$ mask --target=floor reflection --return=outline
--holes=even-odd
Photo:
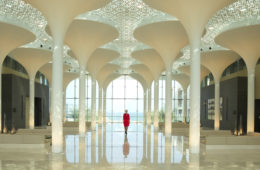
[[[69,135],[65,136],[64,149],[64,154],[55,154],[51,152],[51,148],[46,150],[42,150],[30,148],[25,151],[21,151],[10,148],[4,148],[0,149],[0,170],[13,170],[17,169],[22,170],[72,170],[81,169],[114,170],[125,169],[140,170],[149,169],[153,170],[157,169],[196,170],[208,169],[217,170],[221,169],[226,170],[234,169],[239,170],[252,169],[260,169],[260,162],[259,160],[260,150],[251,149],[247,150],[243,149],[233,150],[206,150],[201,147],[201,153],[197,155],[190,154],[188,147],[188,138],[183,136],[172,136],[168,138],[159,130],[155,130],[152,126],[146,126],[142,124],[131,124],[132,127],[127,136],[125,136],[122,124],[111,124],[103,126],[97,126],[95,132],[88,131],[85,136],[73,135]]]
[[[173,136],[166,140],[164,135],[161,131],[154,130],[153,126],[146,126],[141,123],[132,124],[127,135],[125,135],[122,124],[116,123],[110,123],[103,126],[97,126],[96,131],[88,132],[86,134],[83,138],[78,135],[68,135],[65,137],[66,157],[67,162],[72,163],[78,163],[83,162],[87,164],[95,164],[107,162],[105,163],[110,164],[118,164],[122,163],[137,164],[147,163],[154,164],[179,164],[184,162],[189,163],[189,152],[186,151],[187,148],[184,143],[184,136]]]

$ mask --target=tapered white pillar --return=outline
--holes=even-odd
[[[0,63],[0,134],[2,131],[2,63]]]
[[[248,66],[248,101],[247,108],[248,112],[247,119],[247,133],[254,133],[255,123],[255,67],[253,66]]]
[[[159,109],[158,111],[159,105],[159,79],[156,79],[154,82],[154,128],[158,128],[159,124]]]
[[[165,96],[166,94],[165,99],[165,135],[166,137],[170,137],[171,136],[172,122],[172,75],[171,68],[167,68],[166,73],[166,87]]]
[[[147,123],[147,91],[145,88],[144,93],[144,101],[143,99],[144,103],[143,105],[145,106],[143,106],[144,112],[143,110],[144,114],[144,123]]]
[[[103,89],[103,122],[106,123],[106,89]]]
[[[252,133],[254,132],[255,120],[255,85],[255,68],[257,63],[259,59],[260,53],[259,42],[260,44],[260,26],[258,25],[248,25],[250,26],[241,27],[230,30],[227,31],[222,33],[215,38],[215,42],[227,48],[229,48],[235,51],[242,57],[246,64],[248,73],[248,87],[247,120],[247,133]]]
[[[29,98],[30,103],[29,114],[29,127],[30,129],[34,129],[35,123],[35,119],[34,121],[35,117],[34,106],[35,105],[34,101],[35,97],[35,80],[34,75],[30,75],[29,78],[30,76],[29,85],[30,92],[29,95],[30,95]]]
[[[85,77],[85,68],[81,66],[80,69],[79,86],[79,134],[82,135],[80,136],[85,135],[86,131],[86,124],[85,119],[86,121],[86,116],[85,99],[85,87],[86,89],[85,82],[86,82]]]
[[[215,78],[215,109],[214,124],[214,128],[215,130],[219,130],[220,128],[220,82],[219,78]]]
[[[186,123],[187,123],[187,88],[185,88],[183,92],[183,97],[184,95],[183,102],[183,122]]]
[[[147,124],[150,125],[151,123],[151,89],[149,86],[148,91],[148,105],[147,118]]]
[[[214,77],[215,87],[215,100],[214,128],[215,130],[219,130],[220,128],[220,115],[221,117],[220,108],[220,82],[222,75],[224,71],[227,67],[241,57],[236,53],[232,51],[228,50],[215,50],[213,51],[203,52],[201,55],[201,64],[205,66],[210,70]],[[203,78],[202,73],[201,75],[201,81]],[[203,70],[200,71],[203,72]]]
[[[63,109],[62,104],[63,106],[63,98],[62,94],[63,88],[63,70],[64,40],[67,30],[70,24],[75,17],[81,13],[87,12],[101,7],[105,5],[109,2],[97,1],[89,1],[79,0],[75,1],[69,0],[64,1],[56,0],[46,0],[42,1],[36,0],[27,0],[27,2],[32,4],[34,7],[38,8],[45,17],[48,22],[52,37],[54,41],[53,60],[53,70],[52,68],[53,73],[52,80],[53,80],[52,85],[53,92],[52,99],[52,112],[53,116],[52,123],[52,152],[57,153],[62,152],[63,148],[63,132],[62,121],[63,117],[62,115]]]
[[[190,108],[190,117],[189,142],[189,146],[191,153],[199,154],[200,150],[200,39],[201,35],[197,35],[199,36],[195,38],[191,42],[191,61],[190,74],[191,79],[190,84],[191,84],[190,89],[190,101],[191,99]]]
[[[97,122],[101,125],[103,123],[103,119],[102,106],[102,87],[99,87],[99,96],[98,111],[98,118],[99,122]]]
[[[51,105],[52,107],[51,103],[51,100],[52,96],[51,98],[52,94],[52,85],[49,84],[49,122],[51,125],[52,121],[52,110]]]
[[[66,88],[63,93],[63,122],[66,122]]]
[[[96,128],[96,79],[93,75],[92,77],[92,92],[91,107],[91,118],[92,116],[91,122],[91,126],[92,130],[95,130]]]
[[[61,153],[63,149],[63,116],[62,112],[63,106],[63,58],[63,39],[61,38],[55,38],[54,42],[55,42],[53,53],[53,63],[52,68],[53,66],[52,79],[52,97],[51,95],[52,100],[51,101],[52,109],[51,114],[52,112],[52,151],[55,153]]]

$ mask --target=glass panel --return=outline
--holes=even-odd
[[[75,87],[75,81],[73,81],[70,83],[69,84],[66,89],[66,98],[74,98],[75,96],[75,89],[74,91]]]
[[[76,79],[75,82],[75,98],[79,98],[79,79]]]
[[[138,90],[137,92],[137,81],[133,79],[129,79],[127,76],[125,84],[126,89],[125,90],[126,94],[125,98],[135,98],[139,97],[137,95]]]
[[[66,120],[69,121],[74,121],[74,99],[66,99]]]
[[[113,90],[113,98],[124,98],[125,91],[124,89],[125,85],[124,87],[125,83],[124,82],[124,77],[121,77],[115,81],[113,81],[113,87],[114,85]]]

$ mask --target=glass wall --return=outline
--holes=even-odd
[[[172,121],[177,122],[184,121],[183,118],[183,112],[184,96],[183,89],[179,82],[172,80]],[[165,76],[161,76],[160,80],[159,81],[159,120],[160,122],[164,122],[165,112]],[[189,89],[188,87],[187,94],[187,115],[189,115],[189,101],[190,97],[189,93]],[[154,99],[154,90],[152,90],[152,109],[153,111]],[[154,88],[154,82],[152,85],[152,89]]]
[[[144,94],[142,85],[136,80],[126,75],[124,75],[110,83],[107,89],[106,118],[107,122],[122,122],[122,115],[127,108],[131,117],[131,122],[144,122],[143,105],[143,96]],[[79,79],[76,79],[69,84],[66,90],[66,117],[67,121],[78,121],[79,107]],[[183,121],[183,90],[181,86],[177,81],[173,80],[172,83],[172,121],[176,122]],[[161,76],[159,83],[159,121],[164,123],[165,101],[165,76]],[[86,77],[86,112],[87,110],[86,120],[89,122],[91,119],[91,78],[88,74]],[[152,94],[152,117],[153,119],[154,101],[154,86],[153,83],[151,88]],[[96,104],[96,111],[98,111],[98,82],[97,84],[96,95],[97,99]],[[187,113],[189,116],[189,89],[188,87],[187,98],[187,106],[188,108]],[[189,117],[186,119],[189,120]]]
[[[67,86],[66,91],[66,113],[66,121],[78,121],[79,111],[79,79],[75,79],[77,80],[74,80]],[[85,100],[86,104],[86,121],[90,121],[91,119],[91,82],[92,84],[91,77],[88,75],[86,75],[86,92],[85,90],[86,96]],[[98,84],[97,86],[97,100],[98,98]]]
[[[143,88],[141,84],[136,80],[126,75],[124,75],[110,83],[107,89],[107,93],[106,118],[107,122],[122,122],[122,116],[124,112],[126,108],[130,114],[131,118],[131,122],[143,122],[144,120],[143,107]]]

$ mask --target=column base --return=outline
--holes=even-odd
[[[200,147],[190,147],[189,150],[191,154],[199,154],[200,152]]]
[[[52,152],[55,153],[62,153],[63,151],[63,147],[58,145],[52,145]]]

